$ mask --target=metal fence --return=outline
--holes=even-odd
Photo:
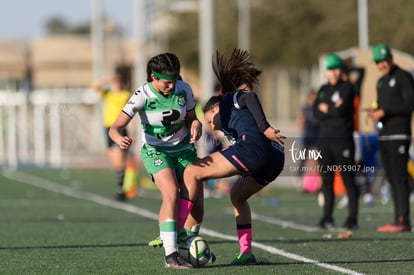
[[[0,166],[13,169],[23,165],[33,165],[39,167],[55,167],[70,166],[74,164],[91,163],[93,159],[105,159],[104,138],[101,120],[101,106],[98,95],[94,92],[86,89],[70,89],[60,90],[37,90],[30,93],[23,91],[0,91]]]

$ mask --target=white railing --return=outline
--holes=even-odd
[[[61,167],[77,161],[81,163],[89,159],[96,158],[106,160],[105,147],[101,113],[101,106],[98,95],[93,91],[86,89],[58,89],[54,90],[37,90],[28,94],[23,91],[0,91],[0,167],[16,168],[20,165],[34,165],[40,167]]]

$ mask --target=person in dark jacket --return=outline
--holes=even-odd
[[[321,189],[324,199],[323,214],[318,226],[324,229],[329,229],[335,226],[334,222],[333,213],[335,196],[333,187],[335,170],[340,172],[347,192],[348,200],[348,216],[343,225],[347,229],[352,230],[358,228],[358,204],[359,192],[354,180],[354,158],[355,148],[353,136],[354,125],[353,124],[354,103],[355,91],[354,86],[348,81],[341,80],[341,71],[343,67],[343,61],[337,54],[328,54],[325,59],[326,67],[326,74],[328,82],[320,87],[315,101],[313,107],[314,114],[320,120],[317,146],[321,153],[321,157],[319,161],[322,178],[322,185]]]
[[[377,44],[372,51],[372,55],[377,67],[383,76],[377,81],[377,107],[369,110],[368,115],[375,124],[379,124],[379,146],[381,162],[385,172],[385,176],[391,187],[392,198],[394,205],[394,219],[393,223],[382,226],[377,229],[378,232],[402,232],[411,231],[409,201],[410,190],[409,190],[407,166],[409,155],[409,148],[411,140],[411,117],[414,106],[414,83],[412,75],[406,71],[400,68],[394,63],[392,54],[389,46],[382,44]]]

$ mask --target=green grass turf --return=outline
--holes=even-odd
[[[205,235],[217,257],[217,262],[213,265],[189,271],[166,270],[163,265],[163,249],[147,247],[147,242],[158,235],[157,221],[120,209],[50,191],[13,179],[17,175],[28,174],[77,191],[97,194],[112,201],[115,188],[113,181],[114,175],[110,170],[38,170],[17,171],[10,176],[0,175],[0,274],[174,274],[178,272],[187,274],[341,274],[332,270],[254,247],[254,253],[260,265],[254,266],[236,267],[228,265],[238,250],[238,245],[236,241]],[[376,227],[390,221],[393,212],[391,204],[381,205],[378,201],[374,207],[369,207],[360,202],[360,229],[354,232],[351,239],[338,239],[336,232],[317,231],[309,232],[259,220],[253,220],[254,241],[269,248],[276,248],[308,259],[365,274],[414,274],[414,238],[412,233],[401,233],[381,234],[376,232]],[[280,187],[274,182],[271,187],[250,199],[252,211],[257,214],[306,226],[316,225],[321,213],[314,194],[302,194],[293,188]],[[228,196],[217,199],[209,198],[205,199],[205,215],[204,228],[235,237],[235,225]],[[140,194],[127,204],[157,214],[160,204],[160,196],[157,190],[140,190]],[[338,224],[342,223],[346,216],[346,209],[335,209],[335,217]]]

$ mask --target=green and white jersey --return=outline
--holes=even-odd
[[[177,80],[174,91],[166,98],[154,89],[152,83],[145,83],[138,88],[130,98],[128,102],[123,109],[123,112],[132,118],[137,112],[139,114],[143,130],[143,142],[168,152],[174,152],[186,149],[192,146],[188,143],[190,138],[190,134],[189,130],[185,125],[185,119],[187,111],[194,109],[196,104],[194,99],[192,90],[189,84],[180,80]]]

